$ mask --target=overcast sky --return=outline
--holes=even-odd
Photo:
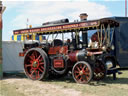
[[[89,15],[88,19],[95,19],[107,17],[116,16],[124,16],[125,10],[124,12],[125,4],[125,0],[57,0],[59,1],[53,0],[41,0],[43,1],[35,0],[37,1],[31,0],[19,0],[21,1],[15,0],[16,1],[7,0],[5,1],[3,0],[3,4],[6,6],[6,9],[3,15],[3,40],[10,40],[10,39],[13,34],[13,30],[17,29],[26,28],[27,17],[29,20],[29,25],[30,23],[33,27],[40,26],[41,26],[43,22],[44,22],[61,19],[65,18],[69,18],[70,21],[79,20],[79,14],[85,12]]]

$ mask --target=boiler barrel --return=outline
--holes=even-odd
[[[74,52],[70,52],[68,56],[69,56],[69,58],[72,62],[81,61],[85,60],[87,55],[86,56],[86,52],[84,51],[72,51]]]

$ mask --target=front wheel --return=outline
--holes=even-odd
[[[47,76],[48,72],[48,64],[49,64],[47,55],[42,49],[38,48],[33,48],[29,50],[28,51],[25,56],[24,59],[24,71],[26,75],[29,79],[36,80],[41,80],[45,78]]]
[[[92,68],[91,67],[87,62],[83,61],[78,61],[80,62],[77,62],[74,66],[72,70],[73,79],[78,83],[86,84],[90,82],[92,78],[93,74]]]

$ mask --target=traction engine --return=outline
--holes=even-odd
[[[14,30],[14,34],[23,34],[28,32],[35,33],[41,35],[47,35],[47,38],[45,43],[37,42],[33,42],[33,41],[24,44],[24,48],[23,51],[19,55],[24,57],[24,71],[27,77],[33,80],[41,80],[46,78],[49,77],[59,78],[68,74],[69,71],[73,72],[72,73],[73,79],[78,83],[87,83],[93,79],[96,80],[100,80],[104,78],[109,70],[112,70],[116,65],[114,57],[111,53],[114,50],[113,45],[113,38],[114,30],[110,29],[118,26],[118,24],[116,21],[109,19],[104,19],[89,21],[85,21],[84,19],[78,22],[73,22],[69,23],[69,20],[65,19],[62,20],[43,23],[43,26],[36,28],[23,29],[19,30]],[[88,34],[87,34],[89,30],[96,30],[96,32],[92,35],[90,39],[93,42],[89,43],[88,40]],[[64,37],[65,32],[66,33],[70,33],[71,34],[71,38],[66,41]],[[58,39],[56,38],[58,34],[62,35],[62,39]],[[52,34],[52,39],[51,43],[48,39],[50,34],[51,36]],[[85,15],[87,14],[83,14],[81,15]],[[81,37],[80,35],[81,32]]]

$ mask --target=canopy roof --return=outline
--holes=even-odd
[[[90,30],[95,29],[99,27],[100,27],[101,24],[104,24],[106,27],[109,23],[110,27],[114,27],[115,25],[115,27],[119,26],[119,23],[115,20],[111,18],[102,18],[104,19],[93,20],[78,22],[74,22],[61,24],[51,25],[47,25],[39,27],[30,28],[15,30],[13,32],[14,35],[25,34],[39,33],[40,34],[48,34],[61,33],[72,32],[77,31]]]

